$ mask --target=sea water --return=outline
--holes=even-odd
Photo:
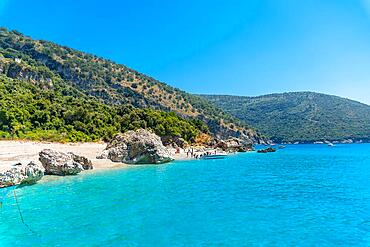
[[[370,144],[353,144],[330,147],[323,145],[291,145],[274,153],[261,154],[255,153],[247,153],[232,155],[222,160],[207,160],[181,161],[155,166],[135,166],[130,168],[101,171],[54,179],[31,186],[16,189],[20,210],[19,212],[12,190],[0,211],[0,246],[267,246],[370,246]],[[22,223],[20,213],[28,227]]]

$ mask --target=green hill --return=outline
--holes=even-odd
[[[151,109],[141,109],[135,108],[129,105],[111,105],[105,104],[77,92],[75,96],[63,95],[62,93],[51,90],[46,90],[29,83],[8,78],[0,75],[0,138],[5,139],[21,139],[40,140],[63,141],[93,141],[110,139],[114,135],[119,132],[123,132],[140,128],[150,128],[156,133],[161,136],[180,136],[189,141],[195,139],[198,134],[208,132],[207,126],[198,120],[186,120],[174,114]]]
[[[346,139],[370,141],[370,106],[354,101],[340,97],[310,92],[294,92],[292,93],[273,94],[256,97],[230,96],[224,95],[203,95],[203,97],[239,119],[258,129],[262,134],[276,142],[304,142],[346,140]]]
[[[173,116],[179,120],[187,122],[201,132],[206,128],[215,136],[222,138],[227,138],[231,136],[235,136],[254,141],[259,139],[254,130],[235,118],[219,109],[200,97],[192,95],[178,89],[169,86],[150,77],[124,66],[102,58],[49,42],[40,40],[34,40],[16,31],[9,31],[4,28],[0,28],[0,72],[2,83],[6,86],[12,83],[18,83],[19,90],[25,90],[32,95],[31,91],[37,91],[43,95],[44,91],[51,95],[60,95],[60,102],[69,102],[66,97],[72,97],[75,105],[80,100],[99,105],[99,110],[108,107],[114,114],[120,106],[130,107],[135,112],[146,112],[150,110],[137,111],[141,109],[152,109],[150,113],[162,114],[167,122],[167,116]],[[29,134],[36,128],[41,131],[49,128],[48,121],[42,121],[37,124],[33,121],[27,122],[25,129],[16,134],[14,128],[9,126],[0,115],[0,120],[3,125],[1,131],[15,135],[25,132]],[[81,139],[104,137],[104,132],[98,134],[96,130],[86,131],[83,126],[78,127],[73,124],[75,130],[80,129],[86,136]],[[142,121],[146,117],[139,115],[133,119],[122,118],[128,123],[122,123],[125,127],[129,122]],[[120,126],[110,132],[122,131],[128,128]],[[81,105],[80,107],[85,108],[88,115],[95,110]],[[25,116],[17,114],[18,122]],[[67,125],[66,120],[62,115],[63,125]],[[51,122],[55,120],[54,116],[50,114]],[[167,115],[163,112],[171,112],[176,114]],[[27,84],[32,85],[33,89],[27,88]],[[111,122],[107,122],[103,124],[109,126]],[[31,118],[35,112],[30,111]],[[19,107],[15,101],[15,108]],[[73,136],[67,140],[74,140]]]

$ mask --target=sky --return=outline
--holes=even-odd
[[[36,39],[48,40],[80,50],[98,55],[126,65],[166,83],[192,93],[245,95],[252,96],[271,93],[295,91],[313,91],[337,95],[370,104],[370,0],[199,0],[103,0],[61,0],[57,1],[43,0],[0,0],[0,26],[17,30]]]

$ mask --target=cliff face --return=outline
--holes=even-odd
[[[110,105],[128,105],[138,108],[151,108],[162,111],[175,112],[178,116],[190,119],[198,119],[207,124],[211,132],[216,136],[224,138],[233,137],[238,137],[255,141],[260,141],[255,131],[235,118],[216,107],[200,97],[192,95],[178,89],[169,86],[150,77],[124,66],[105,59],[46,41],[34,40],[15,31],[9,31],[3,28],[0,32],[0,72],[10,78],[26,81],[43,88],[50,88],[68,94],[68,88],[72,88],[87,96],[91,96]]]

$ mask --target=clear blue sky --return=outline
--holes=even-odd
[[[103,1],[91,0],[68,0],[62,1],[40,0],[0,0],[0,25],[17,30],[34,38],[49,40],[108,58],[150,75],[169,84],[194,93],[208,93],[246,95],[256,95],[277,92],[308,90],[338,95],[358,100],[370,104],[370,0],[272,0],[268,1],[240,0],[151,0],[133,0],[129,1],[107,0]]]

